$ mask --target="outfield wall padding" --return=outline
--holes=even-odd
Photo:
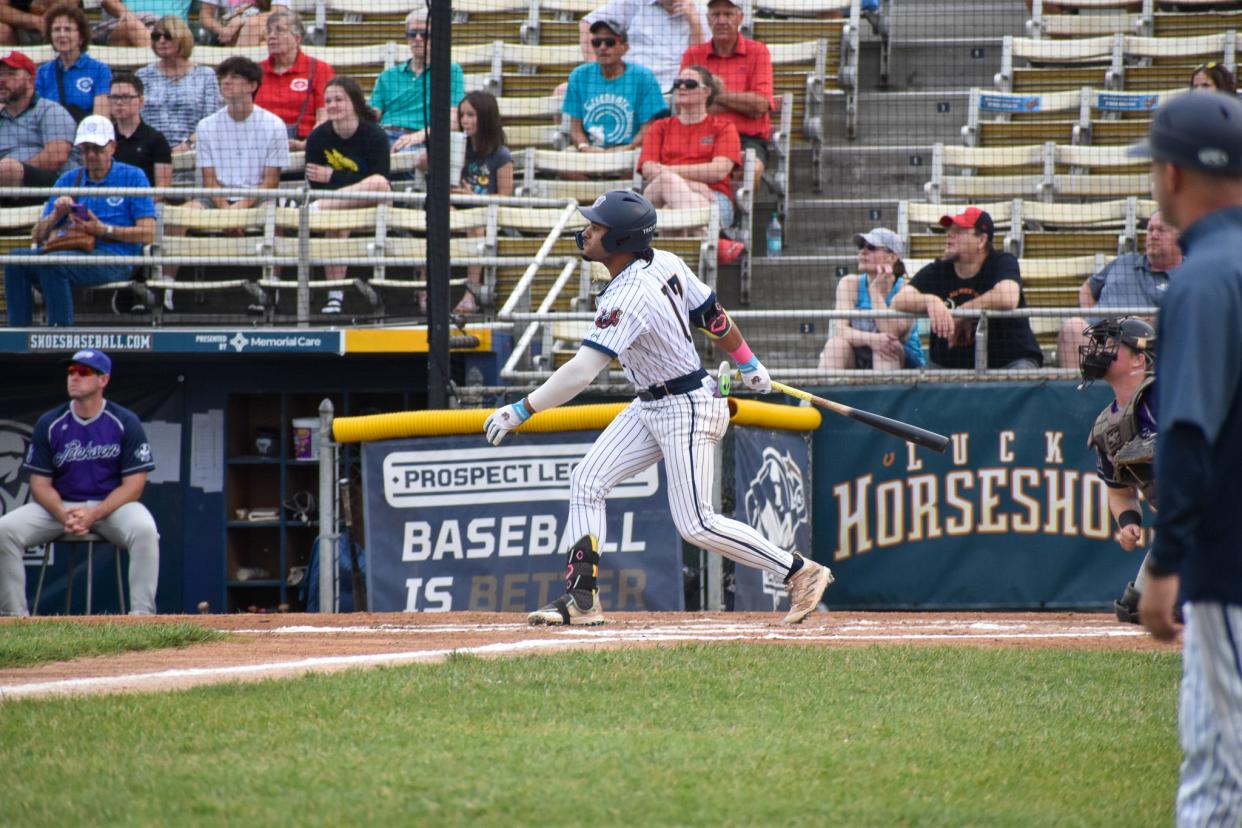
[[[456,409],[447,410],[410,411],[337,418],[333,421],[333,439],[341,444],[416,437],[481,434],[486,420],[494,409]],[[733,425],[792,431],[813,431],[819,427],[822,418],[818,410],[810,407],[781,405],[746,399],[729,399]],[[603,403],[599,404],[560,407],[535,414],[517,430],[523,432],[555,432],[604,429],[629,403]]]

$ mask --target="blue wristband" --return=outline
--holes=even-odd
[[[525,400],[524,398],[513,404],[515,411],[523,422],[531,417],[531,413],[527,408],[525,404]]]
[[[753,356],[745,362],[738,365],[739,370],[744,373],[750,373],[758,370],[760,363],[757,357]]]

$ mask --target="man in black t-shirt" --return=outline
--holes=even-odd
[[[974,369],[976,318],[957,318],[950,311],[959,308],[1010,310],[1026,307],[1018,261],[1013,255],[993,249],[994,225],[989,213],[970,206],[960,214],[943,216],[939,222],[947,229],[944,256],[921,269],[893,300],[891,308],[909,313],[926,314],[931,321],[930,356],[934,367],[957,369]],[[987,366],[993,369],[1026,370],[1040,368],[1044,357],[1026,317],[988,320]]]
[[[171,149],[162,134],[141,120],[140,113],[143,103],[144,88],[141,80],[130,72],[117,72],[113,77],[112,87],[108,96],[116,134],[116,159],[143,170],[152,186],[161,187],[171,186],[172,174]]]

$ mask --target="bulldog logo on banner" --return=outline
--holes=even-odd
[[[738,483],[736,517],[750,525],[780,548],[805,554],[810,552],[810,523],[808,503],[809,481],[807,475],[809,455],[804,435],[742,427],[735,429],[735,479]],[[738,567],[734,573],[734,610],[766,611],[788,608],[788,600],[781,577],[754,569]]]

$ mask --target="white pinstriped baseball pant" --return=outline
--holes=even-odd
[[[1183,755],[1176,809],[1177,823],[1181,828],[1242,825],[1242,606],[1205,602],[1190,602],[1184,606],[1185,621],[1182,678],[1179,713],[1179,729]]]
[[[741,564],[763,569],[783,579],[794,562],[792,552],[781,550],[748,525],[716,513],[711,505],[716,446],[729,426],[728,404],[704,388],[651,401],[634,400],[602,433],[572,474],[569,515],[570,544],[588,533],[595,536],[602,550],[606,533],[605,498],[616,485],[664,458],[670,509],[678,531],[690,544],[717,552]]]

